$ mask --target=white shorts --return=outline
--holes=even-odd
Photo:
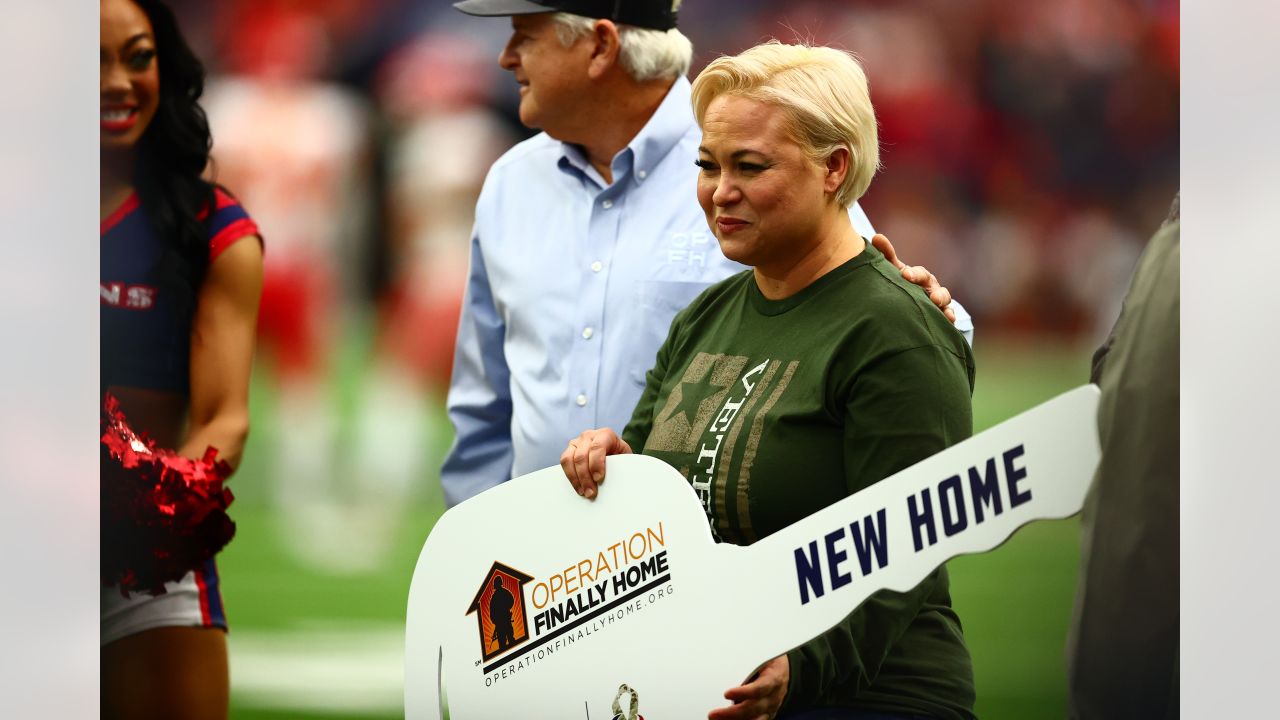
[[[100,643],[104,646],[111,642],[136,633],[159,627],[216,627],[226,630],[227,625],[219,588],[219,580],[214,560],[210,558],[200,570],[190,572],[179,581],[165,584],[166,594],[155,596],[142,592],[133,592],[126,600],[118,586],[102,587],[101,592],[101,631]]]

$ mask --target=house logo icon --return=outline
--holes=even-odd
[[[486,661],[529,639],[523,587],[533,577],[495,561],[465,614],[476,613],[483,659]]]

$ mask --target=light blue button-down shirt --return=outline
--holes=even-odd
[[[696,200],[696,157],[701,135],[691,112],[689,82],[681,77],[642,130],[612,161],[613,183],[608,185],[577,148],[542,134],[518,144],[492,166],[479,197],[471,246],[471,267],[458,334],[448,410],[457,435],[440,474],[446,501],[451,506],[513,477],[556,464],[568,441],[584,430],[605,426],[621,431],[631,415],[673,316],[708,286],[746,268],[723,257]],[[875,231],[857,204],[849,210],[856,230],[869,239]],[[972,327],[965,313],[957,325],[968,334]]]

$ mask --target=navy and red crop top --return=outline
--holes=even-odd
[[[136,193],[100,225],[100,261],[101,387],[117,385],[189,394],[191,314],[181,317],[156,281],[155,269],[166,248],[153,228]],[[209,227],[209,260],[211,264],[226,248],[243,237],[259,234],[258,227],[236,200],[220,189],[215,189],[216,205]]]

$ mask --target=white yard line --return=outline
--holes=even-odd
[[[403,675],[404,631],[402,625],[378,624],[355,626],[344,624],[306,629],[275,631],[233,630],[228,636],[233,702],[238,705],[277,710],[295,710],[314,714],[365,713],[403,714]]]

